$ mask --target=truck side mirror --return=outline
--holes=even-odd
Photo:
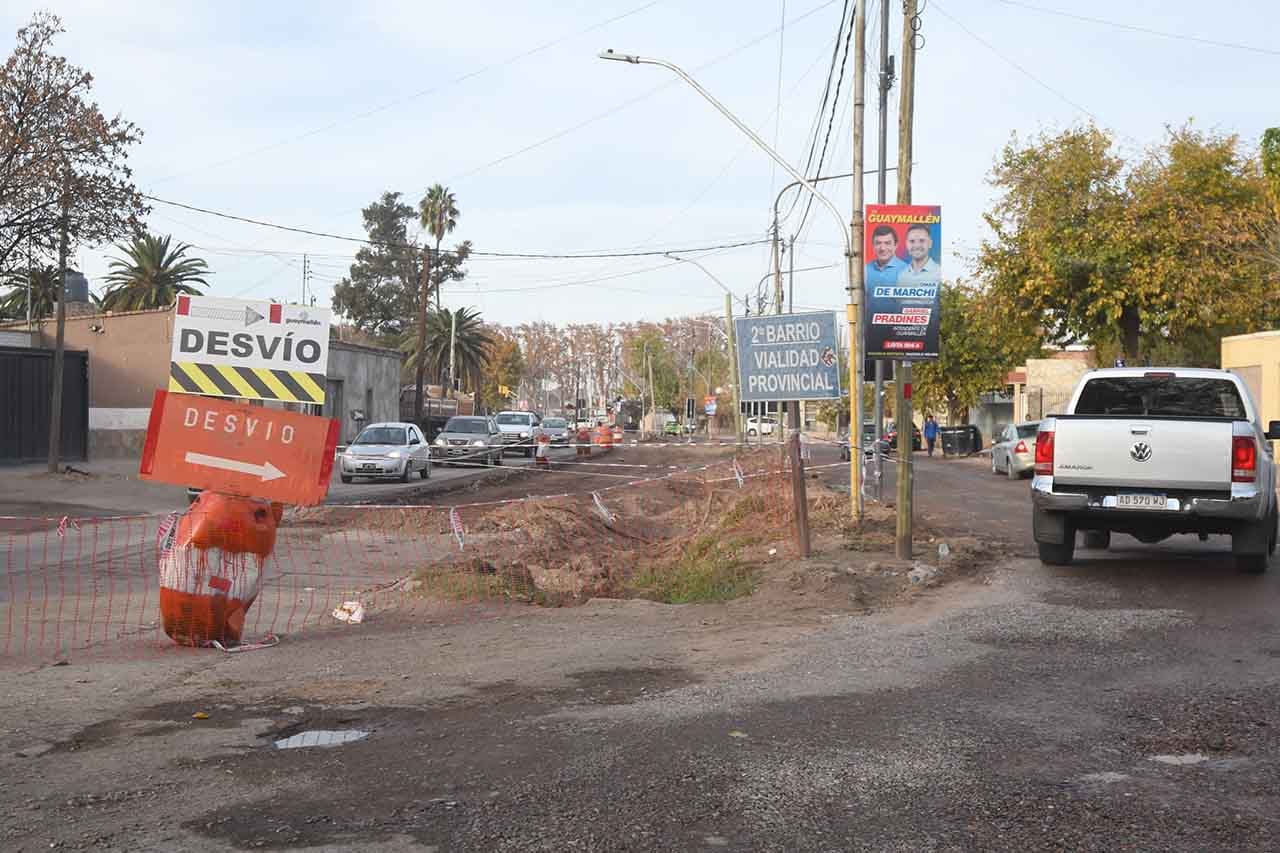
[[[1269,440],[1275,441],[1280,440],[1280,421],[1270,421],[1265,436]]]

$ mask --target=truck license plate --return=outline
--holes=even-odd
[[[1166,496],[1162,494],[1118,494],[1116,498],[1116,508],[1129,508],[1155,510],[1168,510],[1168,501]]]

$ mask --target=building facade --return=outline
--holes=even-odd
[[[67,317],[64,336],[66,349],[86,351],[89,362],[89,459],[140,455],[155,390],[167,388],[172,345],[173,309],[81,314]],[[403,357],[398,351],[331,340],[326,379],[326,402],[323,408],[290,404],[266,404],[339,418],[341,441],[350,440],[366,420],[398,420],[400,374]],[[31,346],[53,347],[57,330],[53,318],[33,323]],[[22,324],[8,324],[7,332],[17,334]]]

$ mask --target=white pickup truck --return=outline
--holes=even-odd
[[[1037,435],[1032,486],[1034,534],[1042,563],[1062,566],[1072,561],[1077,531],[1083,531],[1085,548],[1107,549],[1112,531],[1129,534],[1148,544],[1181,533],[1230,535],[1238,569],[1253,573],[1265,572],[1277,541],[1276,477],[1271,440],[1280,440],[1280,422],[1272,422],[1264,432],[1246,385],[1233,373],[1210,369],[1120,368],[1088,372],[1076,386],[1066,414],[1043,418]]]

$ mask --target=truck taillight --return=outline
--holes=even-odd
[[[1020,454],[1027,453],[1027,447],[1024,440],[1023,442],[1021,439],[1015,447],[1014,452]]]
[[[1252,483],[1256,481],[1257,465],[1257,444],[1255,438],[1251,436],[1234,436],[1232,444],[1232,483]]]
[[[1035,475],[1053,476],[1054,454],[1054,431],[1039,431],[1036,438],[1035,455]]]

